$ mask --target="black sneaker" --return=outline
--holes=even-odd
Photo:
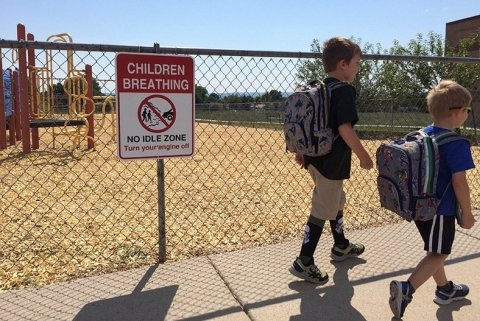
[[[449,282],[451,286],[451,291],[449,292],[443,290],[437,289],[435,292],[435,297],[433,301],[438,304],[443,305],[451,303],[453,301],[460,300],[464,298],[468,295],[469,291],[469,289],[467,285],[461,284],[455,284],[451,281],[449,281]]]
[[[328,275],[326,272],[320,271],[316,265],[312,261],[312,264],[305,266],[302,262],[300,258],[298,258],[291,264],[293,265],[289,268],[289,272],[294,275],[309,282],[323,285],[328,282]]]
[[[400,318],[402,317],[405,311],[406,306],[411,302],[412,296],[409,292],[408,286],[409,288],[408,282],[392,281],[390,284],[390,297],[389,301],[390,307],[395,317]]]
[[[341,247],[335,246],[333,247],[331,251],[331,257],[333,261],[342,261],[348,258],[355,257],[357,257],[362,254],[365,250],[365,246],[359,243],[349,243],[349,245],[344,249],[339,248]]]

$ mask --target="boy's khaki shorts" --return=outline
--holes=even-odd
[[[311,216],[324,220],[334,220],[336,217],[339,210],[342,210],[346,202],[346,196],[343,190],[343,180],[331,180],[326,178],[321,174],[318,171],[313,165],[309,165],[308,170],[315,184],[312,195],[312,199]]]

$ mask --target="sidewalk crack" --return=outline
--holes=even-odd
[[[222,280],[225,285],[231,294],[233,298],[237,301],[240,306],[242,310],[245,314],[250,320],[255,321],[255,319],[251,314],[249,310],[242,301],[239,296],[230,285],[227,281],[224,276],[208,255],[206,257],[209,262],[215,270],[218,275]]]

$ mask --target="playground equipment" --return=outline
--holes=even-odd
[[[57,136],[67,136],[73,143],[72,150],[77,148],[83,140],[87,140],[87,149],[93,149],[95,141],[94,124],[95,101],[103,100],[102,113],[105,117],[106,107],[110,107],[111,112],[112,138],[115,138],[114,113],[115,99],[111,96],[93,96],[93,84],[92,69],[91,65],[85,65],[85,70],[79,70],[74,67],[72,50],[67,50],[66,64],[67,68],[67,74],[63,83],[63,87],[68,99],[66,108],[68,113],[59,113],[56,107],[54,92],[53,55],[51,50],[47,50],[45,54],[46,59],[45,66],[35,67],[35,54],[34,49],[18,48],[18,58],[13,60],[18,62],[18,70],[11,72],[11,86],[9,90],[7,81],[0,81],[0,97],[6,97],[4,93],[11,93],[11,103],[7,102],[8,99],[0,99],[0,150],[7,147],[6,130],[9,134],[9,144],[14,145],[18,141],[22,141],[23,153],[29,153],[33,149],[39,149],[39,128],[45,128],[52,133],[54,149]],[[71,36],[65,33],[51,36],[46,41],[63,42],[72,42]],[[17,24],[17,40],[25,40],[25,27],[21,24]],[[103,127],[106,118],[102,116],[99,126]],[[33,41],[34,37],[29,33],[26,40]],[[0,58],[0,67],[3,71],[2,62]]]
[[[105,124],[107,120],[107,108],[110,112],[109,123],[108,125],[111,129],[111,140],[115,142],[116,136],[116,127],[115,114],[115,110],[116,96],[93,96],[94,103],[97,101],[101,103],[100,114],[100,118],[97,122],[97,128],[101,129],[105,127]],[[96,102],[94,105],[98,105]]]

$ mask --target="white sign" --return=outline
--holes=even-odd
[[[191,156],[194,152],[194,123],[195,119],[194,106],[194,61],[192,57],[187,56],[129,53],[117,53],[116,58],[117,117],[117,144],[118,156],[121,160],[142,159],[150,159]]]

